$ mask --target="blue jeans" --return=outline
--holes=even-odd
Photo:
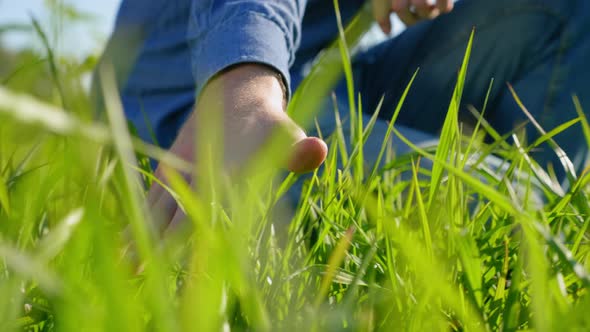
[[[590,1],[519,0],[471,1],[459,1],[454,11],[435,20],[422,23],[409,29],[397,38],[386,42],[360,56],[357,65],[361,74],[358,85],[369,109],[374,108],[382,94],[385,93],[385,118],[389,117],[395,103],[416,69],[420,69],[397,123],[431,134],[438,132],[444,119],[468,39],[473,26],[476,31],[465,87],[460,117],[467,120],[466,104],[481,110],[491,79],[495,80],[486,112],[486,119],[501,133],[509,132],[526,119],[507,87],[507,83],[511,84],[525,105],[535,118],[547,131],[577,116],[572,99],[572,94],[578,95],[586,112],[590,111]],[[581,126],[577,125],[556,136],[556,140],[579,168],[585,160],[587,149]],[[564,175],[555,155],[547,145],[533,153],[533,157],[543,165],[549,162],[554,164],[559,175]],[[529,124],[527,131],[529,143],[540,135]]]
[[[495,79],[486,113],[487,120],[501,133],[510,132],[518,123],[527,120],[507,89],[506,83],[510,83],[533,115],[547,131],[577,116],[571,96],[577,93],[585,110],[590,113],[590,0],[466,0],[457,2],[455,11],[431,21],[426,21],[409,28],[399,36],[381,43],[359,54],[354,61],[356,88],[361,92],[365,112],[373,111],[383,94],[385,99],[381,117],[388,120],[410,78],[418,67],[420,72],[408,96],[397,125],[412,141],[420,143],[435,138],[443,123],[469,36],[474,26],[476,31],[461,111],[461,118],[469,118],[465,112],[467,104],[481,110],[491,78]],[[195,86],[190,77],[190,61],[187,44],[180,38],[169,40],[148,40],[140,47],[137,60],[121,92],[126,115],[136,126],[141,137],[149,141],[155,137],[161,146],[169,147],[193,106]],[[578,167],[585,161],[587,146],[580,126],[576,125],[555,138]],[[386,121],[380,121],[367,145],[366,158],[370,161],[375,158],[386,128]],[[559,168],[553,152],[547,147],[535,152],[534,158],[543,164],[552,162]],[[299,66],[291,69],[295,89],[303,71]],[[321,126],[328,130],[334,127],[333,116],[325,116]],[[337,87],[337,98],[345,104],[347,94]],[[534,129],[528,128],[529,141],[539,136]],[[397,149],[402,153],[408,149],[401,143]]]

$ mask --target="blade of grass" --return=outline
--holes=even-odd
[[[61,79],[58,68],[57,68],[55,56],[46,34],[41,27],[40,23],[35,17],[31,15],[30,17],[33,28],[40,38],[45,49],[47,53],[47,60],[51,74],[53,80],[59,94],[62,107],[68,110],[68,105],[66,102],[66,95],[62,86]]]
[[[341,76],[343,69],[343,60],[340,53],[340,39],[338,39],[321,53],[311,71],[302,82],[292,98],[287,111],[290,116],[295,122],[304,127],[310,122],[314,115],[319,111],[330,91]],[[357,45],[367,30],[371,27],[373,20],[368,3],[350,22],[344,31],[346,43],[351,49]]]
[[[9,195],[7,182],[4,178],[3,174],[0,173],[0,208],[3,208],[6,213],[6,214],[10,215],[11,212]]]
[[[163,286],[166,279],[160,267],[164,265],[162,257],[155,251],[155,235],[154,224],[150,216],[146,211],[145,204],[140,186],[141,182],[133,169],[137,164],[135,157],[131,138],[127,129],[122,106],[119,102],[113,69],[103,65],[101,69],[101,85],[104,95],[107,114],[111,125],[115,148],[122,163],[122,184],[125,191],[124,197],[130,218],[130,229],[142,261],[146,263],[146,270],[148,298],[154,317],[154,322],[158,329],[168,331],[178,331],[179,329],[171,307],[167,305],[167,295]]]
[[[58,226],[39,242],[37,255],[41,261],[48,261],[52,259],[62,251],[69,240],[72,236],[76,228],[80,223],[84,215],[84,208],[79,208],[67,215]]]
[[[430,261],[434,258],[432,246],[433,240],[431,234],[430,226],[428,218],[418,180],[418,173],[416,163],[412,162],[412,180],[415,188],[414,192],[416,196],[417,207],[422,229],[427,257]],[[419,159],[418,162],[419,165]]]
[[[414,72],[414,73],[401,96],[399,101],[396,107],[388,124],[388,127],[382,144],[378,155],[369,178],[373,180],[377,173],[388,143],[390,140],[393,130],[395,124],[406,98],[413,83],[419,71],[419,69]],[[384,99],[382,97],[381,101]]]
[[[421,285],[439,296],[441,301],[450,307],[461,320],[463,326],[470,331],[484,331],[486,325],[481,317],[469,302],[464,304],[461,301],[460,291],[453,285],[441,279],[433,280],[427,276],[441,276],[445,275],[442,266],[443,263],[439,260],[427,260],[422,258],[427,257],[424,244],[420,241],[416,241],[411,231],[410,232],[402,222],[395,227],[390,227],[388,235],[397,246],[402,254],[407,257],[409,264],[416,269],[416,274]],[[375,209],[376,204],[374,196],[367,198],[367,211],[370,218],[376,218]]]
[[[438,159],[433,155],[420,148],[407,139],[404,135],[394,128],[394,132],[397,136],[401,140],[415,151],[424,157],[431,160],[436,163],[440,164],[443,168],[461,179],[468,185],[473,187],[477,192],[490,200],[510,214],[517,216],[519,216],[523,214],[518,208],[513,205],[511,201],[498,192],[467,173],[444,161]]]
[[[352,239],[355,232],[355,228],[349,228],[346,232],[341,238],[336,247],[332,253],[328,262],[327,268],[324,276],[318,293],[315,299],[315,308],[319,308],[328,293],[330,286],[336,274],[337,270],[341,265],[352,242]]]
[[[83,122],[71,114],[54,106],[41,102],[30,96],[11,92],[7,89],[0,87],[0,114],[6,114],[20,123],[35,126],[40,126],[49,131],[65,137],[81,137],[102,144],[113,145],[114,141],[107,127],[97,124],[88,124]],[[144,142],[136,138],[131,138],[134,147],[137,151],[155,159],[159,160],[176,169],[189,173],[192,169],[192,165],[170,153],[160,148]]]
[[[464,154],[467,156],[471,154],[472,148],[475,143],[475,138],[476,140],[479,130],[482,125],[483,116],[487,108],[491,92],[493,87],[494,79],[492,78],[488,87],[484,101],[481,113],[476,116],[477,122],[469,141],[468,145],[465,150]],[[462,166],[463,168],[469,159],[464,157]],[[469,107],[474,109],[472,105],[469,105]],[[477,112],[474,113],[477,114]]]
[[[459,73],[458,78],[445,121],[443,125],[436,155],[436,160],[447,160],[451,146],[458,138],[458,115],[462,97],[463,89],[465,82],[469,60],[471,55],[471,52],[475,30],[473,30],[470,35],[463,61]],[[444,169],[443,165],[437,163],[433,164],[430,191],[427,205],[430,210],[432,207],[432,203],[439,188],[441,183]]]
[[[548,142],[561,162],[562,166],[565,171],[569,181],[573,183],[577,177],[576,174],[575,168],[572,162],[566,154],[564,150],[549,136],[548,138]],[[508,88],[519,107],[529,120],[535,127],[540,134],[544,135],[548,134],[546,132],[536,120],[524,105],[515,91],[512,86],[508,83]]]
[[[10,246],[0,239],[0,256],[8,267],[26,280],[33,280],[48,294],[56,296],[63,292],[64,285],[63,285],[61,280],[40,261],[36,258],[25,253]]]

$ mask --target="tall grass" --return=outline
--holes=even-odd
[[[589,326],[588,271],[589,173],[570,174],[571,185],[564,188],[543,171],[527,153],[540,141],[529,146],[511,145],[481,118],[472,136],[463,137],[457,118],[471,46],[469,42],[438,147],[421,148],[406,139],[393,125],[404,103],[380,106],[396,109],[376,164],[366,164],[362,148],[376,118],[366,124],[362,123],[360,98],[355,95],[347,49],[354,44],[369,19],[364,11],[330,49],[294,97],[289,111],[299,122],[308,123],[344,67],[352,106],[349,119],[327,138],[331,150],[324,166],[305,181],[296,209],[281,209],[282,198],[297,178],[292,174],[285,178],[255,163],[237,178],[216,177],[209,180],[209,186],[195,191],[178,174],[191,168],[164,152],[131,138],[124,125],[114,86],[107,78],[103,87],[110,125],[84,121],[91,109],[64,110],[0,87],[0,331],[101,331],[338,330],[486,331],[491,330],[584,330]],[[136,154],[167,160],[169,185],[187,214],[187,226],[161,239],[151,231],[143,194],[153,177],[150,170],[139,166]],[[400,156],[393,152],[388,138],[396,138],[415,148],[413,153]],[[542,142],[579,121],[588,134],[590,126],[580,109],[580,118],[542,135]],[[88,105],[84,97],[63,95],[58,105]],[[62,86],[73,86],[79,78],[61,74]],[[496,140],[489,145],[478,139],[482,131]],[[131,237],[135,256],[124,253]],[[497,164],[490,163],[492,153],[504,159]],[[343,126],[349,126],[350,137],[345,137]],[[199,172],[219,172],[203,166]],[[267,153],[280,153],[271,145]]]

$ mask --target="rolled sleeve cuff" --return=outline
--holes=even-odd
[[[211,78],[221,71],[231,66],[242,63],[258,63],[269,66],[277,70],[282,76],[284,85],[287,89],[287,100],[290,96],[289,57],[289,48],[285,36],[285,32],[281,30],[280,26],[272,20],[255,12],[245,12],[231,17],[217,25],[212,29],[205,33],[202,38],[191,37],[190,31],[188,38],[191,49],[193,75],[196,81],[196,93],[197,99],[203,88]]]

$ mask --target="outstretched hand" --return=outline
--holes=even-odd
[[[327,154],[327,145],[318,138],[307,136],[285,113],[285,94],[280,78],[272,68],[256,64],[242,64],[225,71],[212,80],[203,90],[194,111],[181,129],[170,151],[188,162],[198,162],[195,158],[195,146],[198,135],[197,131],[201,130],[199,122],[202,116],[210,112],[220,112],[223,130],[224,162],[225,169],[237,169],[258,152],[274,133],[281,131],[287,134],[288,141],[282,151],[288,151],[290,157],[285,167],[294,172],[302,173],[314,170],[322,164]],[[185,216],[172,196],[155,182],[148,192],[148,203],[157,220],[157,227],[162,233],[171,228],[175,228]],[[156,171],[156,175],[161,181],[167,182],[160,166]],[[188,181],[194,182],[189,176]]]
[[[391,33],[391,24],[389,19],[389,15],[394,12],[397,14],[401,21],[408,26],[410,26],[424,19],[432,19],[442,14],[450,12],[453,8],[454,4],[453,0],[438,0],[434,1],[424,0],[372,0],[372,6],[373,16],[380,26],[383,32],[387,34]]]

